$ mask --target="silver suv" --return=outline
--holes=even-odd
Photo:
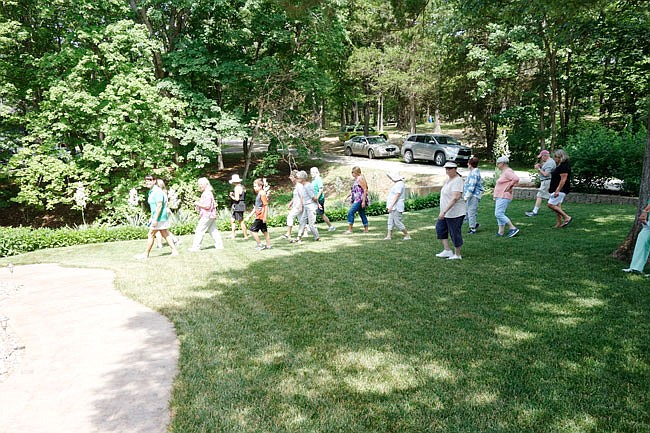
[[[471,156],[471,150],[468,146],[463,146],[460,142],[451,136],[439,134],[413,134],[406,139],[401,147],[401,151],[404,162],[411,163],[417,160],[426,160],[433,161],[436,165],[440,166],[444,165],[447,161],[452,161],[461,166],[467,166],[469,160]]]

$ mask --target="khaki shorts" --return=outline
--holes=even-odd
[[[548,180],[542,180],[536,196],[536,197],[544,199],[549,199],[550,197],[549,189],[550,183],[550,179],[546,179]]]

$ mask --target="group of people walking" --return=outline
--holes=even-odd
[[[462,225],[466,219],[469,225],[469,234],[475,234],[480,226],[477,220],[478,207],[484,190],[477,157],[469,159],[470,172],[465,181],[458,172],[456,162],[447,162],[444,166],[447,177],[440,194],[440,209],[436,224],[436,234],[444,249],[435,256],[454,260],[462,260],[461,249],[463,244]],[[320,241],[320,234],[316,225],[317,215],[321,216],[329,231],[336,230],[325,213],[325,194],[322,178],[317,167],[311,167],[309,176],[305,171],[293,170],[288,177],[293,184],[292,198],[288,204],[286,231],[281,237],[293,243],[301,243],[308,230],[315,242]],[[246,190],[239,175],[235,173],[229,181],[233,188],[229,195],[231,202],[231,237],[235,238],[238,227],[242,230],[244,239],[248,239],[248,231],[253,235],[257,250],[272,249],[267,223],[269,203],[264,181],[258,178],[252,183],[256,194],[253,211],[245,218],[246,202]],[[556,227],[567,227],[573,220],[561,207],[570,187],[570,170],[568,156],[561,148],[554,152],[552,159],[548,150],[542,150],[538,156],[542,161],[534,166],[540,173],[540,185],[533,210],[525,215],[537,216],[543,199],[548,199],[548,207],[557,214]],[[169,230],[169,213],[166,195],[153,176],[147,175],[144,184],[150,189],[148,200],[151,212],[150,230],[145,250],[138,258],[148,258],[156,235],[161,235],[170,245],[173,255],[178,255],[177,240]],[[498,224],[497,237],[515,237],[520,231],[505,214],[513,196],[513,188],[520,180],[509,166],[509,157],[502,156],[496,161],[500,174],[495,184],[493,195],[495,202],[494,214]],[[205,235],[210,234],[216,249],[223,249],[223,243],[216,222],[216,206],[212,186],[207,178],[203,177],[196,182],[202,196],[194,203],[199,217],[190,252],[198,251]],[[391,240],[396,229],[401,232],[405,241],[412,239],[402,220],[405,200],[405,179],[395,170],[386,174],[393,183],[386,198],[386,208],[388,215],[386,240]],[[356,213],[360,217],[363,232],[368,232],[368,219],[365,211],[369,204],[368,184],[359,166],[354,166],[351,172],[353,181],[349,195],[350,205],[347,216],[347,234],[352,234]],[[297,220],[298,226],[296,237],[292,237],[293,226]],[[254,216],[254,221],[248,230],[245,222]],[[264,244],[259,236],[260,231],[264,237]]]
[[[447,162],[444,166],[447,178],[440,192],[440,209],[435,227],[437,237],[441,242],[444,249],[435,256],[452,260],[462,260],[461,249],[463,244],[462,227],[466,220],[469,226],[468,234],[475,234],[479,228],[478,209],[484,190],[478,158],[472,157],[467,164],[470,170],[466,180],[458,173],[456,162]],[[325,213],[325,192],[322,178],[317,167],[311,167],[311,182],[306,171],[293,170],[288,177],[294,186],[287,217],[286,232],[280,237],[294,243],[301,243],[308,229],[315,241],[321,241],[316,223],[317,215],[321,216],[329,231],[336,230]],[[544,199],[556,216],[555,228],[565,228],[574,220],[562,207],[570,188],[571,170],[567,153],[561,148],[552,153],[543,149],[538,155],[540,162],[534,166],[539,174],[540,184],[533,209],[524,214],[529,217],[538,216]],[[272,249],[267,223],[269,203],[264,179],[255,179],[253,186],[256,194],[253,210],[246,218],[246,190],[239,175],[235,173],[229,181],[233,188],[229,195],[231,202],[231,236],[234,240],[238,227],[242,231],[244,239],[248,239],[249,229],[255,241],[257,250]],[[148,237],[144,253],[135,256],[139,259],[147,259],[157,238],[161,248],[161,237],[169,244],[172,256],[178,255],[179,239],[170,232],[170,214],[167,194],[163,180],[147,175],[144,180],[149,191],[147,199],[151,214]],[[520,231],[506,214],[509,205],[513,198],[513,189],[520,179],[509,166],[509,158],[503,155],[495,161],[500,174],[495,183],[493,198],[495,202],[494,214],[497,221],[497,237],[515,237]],[[194,205],[199,217],[189,252],[199,251],[204,235],[209,234],[213,241],[215,249],[223,249],[223,242],[216,223],[217,213],[213,189],[208,179],[203,177],[196,182],[201,195]],[[399,172],[392,171],[386,174],[393,183],[386,198],[386,208],[388,215],[386,240],[392,240],[394,230],[399,230],[403,235],[403,241],[409,241],[411,237],[402,220],[405,203],[405,182]],[[368,233],[368,219],[365,211],[369,204],[368,184],[359,167],[354,166],[351,173],[353,180],[350,192],[346,234],[352,234],[356,213],[360,217],[363,232]],[[626,272],[642,272],[650,254],[650,227],[648,223],[650,200],[639,216],[642,228],[637,239],[633,259]],[[292,238],[292,229],[298,220],[298,231],[296,237]],[[255,217],[253,224],[247,229],[246,220]],[[260,231],[264,237],[264,244],[259,236]]]
[[[437,238],[442,242],[443,250],[435,256],[455,260],[462,259],[461,248],[463,244],[462,233],[463,222],[467,219],[469,226],[468,234],[475,234],[480,226],[477,220],[478,206],[484,191],[481,175],[478,166],[479,159],[473,156],[468,163],[470,171],[465,182],[458,172],[456,163],[448,162],[444,165],[448,178],[441,189],[440,204],[440,211],[436,225]],[[540,186],[537,193],[535,205],[531,212],[526,212],[526,216],[535,217],[538,213],[543,199],[548,199],[548,206],[556,215],[557,220],[555,228],[567,227],[572,221],[572,217],[568,215],[561,206],[570,190],[570,168],[568,154],[562,149],[557,149],[551,158],[549,150],[542,150],[538,156],[542,162],[535,165],[540,175]],[[495,183],[493,198],[495,202],[494,214],[497,221],[497,237],[515,237],[520,231],[506,214],[508,208],[513,198],[513,189],[520,179],[509,165],[509,157],[502,156],[497,159],[496,164],[500,174]]]

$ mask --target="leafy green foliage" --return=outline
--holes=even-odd
[[[573,182],[577,190],[595,192],[605,189],[605,183],[613,177],[623,181],[622,189],[629,194],[639,194],[640,174],[642,169],[646,130],[641,130],[636,133],[626,132],[622,134],[598,124],[584,124],[577,132],[569,137],[569,144],[566,149],[570,156]]]

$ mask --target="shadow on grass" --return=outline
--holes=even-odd
[[[359,236],[333,250],[313,248],[307,241],[297,248],[282,245],[258,255],[250,267],[231,275],[232,270],[212,273],[209,284],[198,287],[176,306],[166,307],[164,313],[173,318],[183,342],[181,352],[183,370],[176,383],[173,405],[177,411],[170,430],[177,432],[219,431],[346,432],[534,432],[647,431],[650,427],[649,295],[647,286],[614,272],[619,268],[603,252],[612,247],[596,229],[598,222],[583,227],[577,220],[571,235],[532,224],[553,223],[551,214],[533,221],[518,218],[534,243],[513,239],[496,239],[488,232],[466,239],[463,262],[447,262],[432,256],[440,247],[431,228],[421,228],[411,243],[384,242]]]

